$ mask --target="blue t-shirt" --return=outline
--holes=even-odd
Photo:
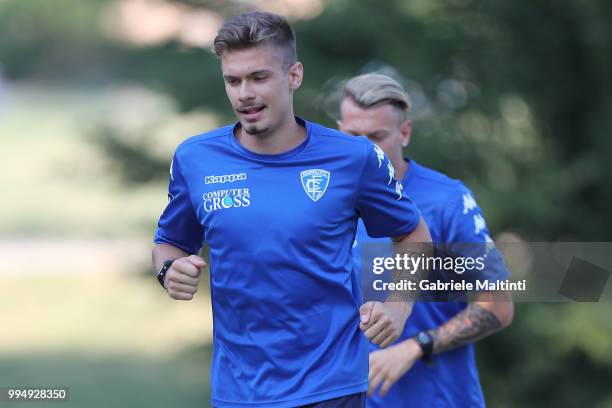
[[[359,329],[358,310],[362,302],[359,284],[355,279],[351,250],[358,219],[362,218],[369,234],[376,237],[405,235],[415,230],[420,218],[419,211],[394,178],[392,168],[381,150],[364,137],[353,137],[297,118],[307,131],[307,139],[294,149],[278,155],[262,155],[249,151],[236,141],[231,125],[188,139],[177,148],[171,168],[168,204],[160,219],[154,241],[172,245],[195,254],[205,240],[210,250],[210,277],[213,315],[212,404],[217,407],[294,407],[367,390],[368,360],[367,341]]]
[[[421,407],[444,408],[485,407],[485,402],[475,361],[474,348],[471,344],[434,356],[434,366],[429,366],[418,360],[410,370],[392,386],[385,398],[377,394],[367,400],[367,408],[404,408]],[[419,164],[409,159],[409,168],[403,180],[404,189],[418,206],[428,226],[434,243],[484,243],[492,243],[483,215],[471,192],[463,183]],[[417,334],[444,324],[467,306],[466,302],[416,302],[399,342]],[[508,272],[497,250],[489,254],[491,261],[487,263],[487,268],[481,271],[471,271],[463,277],[470,280],[479,279],[493,281],[507,278]],[[383,240],[370,238],[361,223],[358,228],[354,252],[357,268],[360,263],[362,249],[366,251],[367,243],[376,243],[372,246],[379,252],[376,256],[387,256],[380,253],[387,239]],[[365,270],[362,278],[367,291],[374,274]],[[370,342],[370,352],[378,347]],[[366,300],[375,296],[366,293]]]

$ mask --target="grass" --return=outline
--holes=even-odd
[[[210,302],[207,282],[202,282],[200,291],[194,300],[189,302],[174,301],[167,296],[152,276],[143,277],[135,274],[112,274],[52,276],[38,275],[0,277],[0,285],[3,293],[0,303],[0,319],[3,329],[0,338],[0,355],[8,353],[26,355],[30,353],[133,353],[141,355],[158,355],[178,352],[188,347],[209,343],[211,339],[212,322]],[[161,351],[159,344],[165,345]]]
[[[192,302],[177,302],[168,298],[151,276],[131,274],[96,274],[80,276],[52,276],[38,275],[1,277],[0,320],[3,324],[0,339],[0,386],[70,386],[70,401],[61,406],[88,407],[126,406],[166,407],[170,406],[193,407],[208,407],[211,328],[211,313],[207,282],[202,282],[201,290]],[[27,406],[48,406],[48,403],[35,404]]]
[[[93,355],[75,353],[34,355],[11,357],[0,357],[0,384],[8,386],[69,386],[69,400],[57,405],[64,407],[145,407],[150,408],[175,406],[201,408],[209,407],[209,363],[210,348],[201,348],[165,358],[159,357],[144,357],[136,355]],[[48,407],[51,403],[27,403],[29,407]],[[0,403],[2,407],[23,406],[19,403]]]

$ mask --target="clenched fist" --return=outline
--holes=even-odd
[[[380,348],[384,348],[399,338],[402,333],[405,323],[412,310],[412,304],[401,302],[388,302],[382,303],[380,302],[370,301],[363,304],[360,308],[360,328],[368,339],[373,343],[379,345]]]
[[[164,280],[164,284],[170,297],[176,300],[191,300],[197,291],[202,268],[206,267],[206,263],[201,257],[194,255],[189,256],[176,259],[168,270]]]

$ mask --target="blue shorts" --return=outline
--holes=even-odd
[[[315,403],[302,406],[295,408],[365,408],[366,397],[366,393],[365,392],[361,393],[353,394],[329,400],[326,400]]]
[[[329,400],[321,401],[316,403],[303,406],[298,408],[365,408],[366,394],[367,393],[363,392]]]

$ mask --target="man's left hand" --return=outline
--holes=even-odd
[[[370,301],[363,304],[360,308],[360,328],[368,339],[375,344],[379,345],[380,348],[384,348],[399,338],[403,330],[407,318],[412,310],[412,304],[404,302],[387,302],[383,303],[379,302]]]
[[[409,339],[384,350],[378,350],[369,354],[369,384],[368,395],[372,395],[380,384],[380,395],[383,396],[387,393],[392,385],[407,372],[422,355],[422,349],[414,339]]]

